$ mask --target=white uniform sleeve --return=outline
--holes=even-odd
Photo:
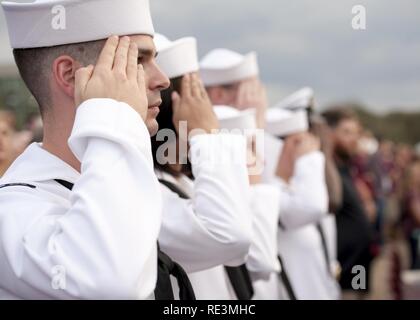
[[[148,130],[140,116],[128,105],[108,99],[93,99],[85,102],[78,108],[73,130],[68,145],[82,164],[80,179],[75,183],[69,204],[56,203],[52,200],[34,197],[22,198],[22,203],[9,206],[8,218],[2,217],[0,229],[10,231],[0,234],[10,269],[19,280],[11,292],[15,291],[18,296],[29,299],[34,297],[68,299],[138,299],[147,298],[153,293],[157,275],[157,250],[156,245],[160,226],[162,204],[160,187],[154,173]],[[30,209],[37,213],[37,219],[26,224],[33,214]],[[59,280],[59,290],[53,289],[55,280]]]
[[[239,135],[217,134],[194,136],[190,142],[190,158],[195,179],[194,184],[194,193],[191,200],[182,199],[164,187],[164,203],[162,228],[159,237],[160,248],[175,261],[179,263],[189,272],[195,272],[211,268],[220,264],[236,266],[245,263],[250,244],[252,231],[252,218],[249,205],[249,184],[246,163],[246,151],[245,138]]]
[[[303,156],[296,161],[295,169],[295,173],[288,185],[279,178],[274,179],[273,183],[277,185],[281,191],[280,204],[281,205],[279,222],[282,227],[286,229],[295,229],[318,221],[328,214],[328,195],[325,178],[325,160],[324,155],[318,151],[307,155]]]
[[[248,258],[247,263],[248,269],[251,273],[253,280],[268,280],[271,273],[280,271],[280,267],[277,256],[278,254],[277,241],[278,221],[280,210],[280,190],[274,186],[263,184],[251,185],[251,206],[253,214],[253,236]]]

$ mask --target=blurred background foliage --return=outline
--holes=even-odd
[[[359,105],[354,107],[354,109],[357,113],[364,127],[369,129],[377,138],[389,140],[399,143],[404,143],[414,145],[420,141],[420,112],[415,113],[399,112],[394,112],[383,115],[376,115],[367,111],[364,107]]]
[[[23,82],[20,78],[12,77],[7,77],[3,78],[0,78],[0,109],[6,109],[14,111],[16,115],[17,119],[17,124],[19,129],[22,127],[26,119],[32,114],[38,111],[37,103],[28,90]]]
[[[383,139],[388,139],[398,143],[405,143],[414,145],[420,141],[420,111],[416,113],[398,112],[394,112],[383,115],[374,114],[366,110],[366,107],[361,104],[349,104],[348,106],[355,110],[359,116],[364,127],[369,129],[376,137]],[[18,77],[8,77],[0,78],[0,109],[10,109],[16,112],[19,129],[28,117],[34,113],[38,112],[37,105],[35,100],[27,89],[23,82]]]

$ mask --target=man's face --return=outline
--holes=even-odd
[[[161,91],[167,89],[170,84],[168,77],[161,71],[155,61],[156,51],[152,37],[144,35],[136,35],[134,36],[130,36],[131,41],[135,42],[138,46],[139,50],[138,63],[143,65],[145,73],[145,78],[148,102],[149,107],[146,120],[145,122],[151,136],[155,135],[159,128],[156,119],[159,112],[159,107],[162,102],[161,97]]]
[[[238,82],[227,85],[217,86],[209,88],[208,91],[209,97],[213,105],[218,105],[235,106],[237,99],[241,82]]]
[[[333,139],[335,146],[335,150],[338,156],[344,159],[349,159],[354,155],[357,150],[358,141],[360,136],[360,126],[357,120],[351,119],[346,119],[341,121],[338,125],[333,131]]]
[[[10,159],[12,154],[12,147],[13,131],[6,121],[4,121],[0,120],[0,161],[5,161]]]
[[[251,77],[234,83],[226,85],[222,85],[210,88],[208,92],[213,105],[222,105],[231,106],[240,109],[244,109],[244,106],[238,106],[238,98],[241,93],[247,95],[248,93],[242,90],[246,88],[254,91],[258,88],[254,87],[259,84],[259,77]]]

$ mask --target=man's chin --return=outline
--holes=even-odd
[[[157,133],[159,129],[159,126],[156,120],[157,119],[151,119],[153,120],[148,120],[146,124],[148,130],[151,137],[155,136]]]

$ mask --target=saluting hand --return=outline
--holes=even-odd
[[[250,108],[256,108],[256,117],[257,127],[262,130],[265,126],[265,117],[268,106],[268,102],[266,90],[263,84],[257,79],[251,79],[244,82],[240,85],[237,97],[235,104],[235,107],[240,110],[244,110]]]
[[[283,147],[277,164],[276,171],[276,176],[282,179],[288,183],[292,177],[294,173],[294,169],[295,165],[298,141],[298,135],[294,135],[287,137],[284,141]]]
[[[305,132],[300,134],[300,137],[299,142],[297,146],[296,153],[296,158],[298,158],[316,151],[320,151],[321,144],[320,139],[313,134],[309,132]]]
[[[320,140],[316,136],[311,133],[307,132],[300,132],[302,133],[297,133],[290,136],[285,139],[283,147],[277,166],[276,171],[276,175],[282,179],[287,182],[291,179],[294,173],[294,169],[296,161],[301,157],[320,150]]]
[[[205,89],[199,77],[196,73],[188,74],[183,77],[181,87],[181,97],[178,93],[174,92],[172,96],[173,104],[173,121],[176,129],[179,133],[179,121],[186,121],[188,133],[196,129],[201,129],[206,133],[210,133],[214,130],[219,129],[219,124],[212,105]]]
[[[129,37],[123,37],[120,39],[116,36],[112,36],[106,42],[95,67],[91,66],[80,68],[75,75],[75,100],[77,107],[88,99],[99,98],[109,98],[117,101],[126,103],[139,113],[143,120],[146,119],[148,106],[144,73],[142,65],[138,65],[138,46],[133,42],[131,42]]]

